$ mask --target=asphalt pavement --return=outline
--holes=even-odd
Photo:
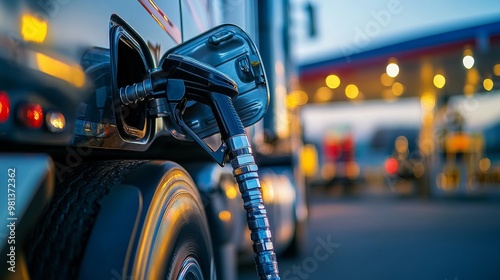
[[[406,280],[417,279],[455,280],[476,279],[500,280],[500,199],[425,199],[396,197],[390,194],[341,197],[315,193],[311,199],[309,228],[307,242],[307,250],[300,256],[293,259],[279,259],[280,276],[284,280],[325,279],[402,279]],[[253,267],[240,268],[239,279],[258,279]]]

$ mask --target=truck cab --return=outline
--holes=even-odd
[[[145,77],[151,77],[173,63],[186,66],[190,60],[179,61],[179,57],[193,57],[235,80],[240,93],[233,103],[246,128],[261,119],[268,106],[268,83],[259,54],[251,41],[260,32],[253,24],[257,15],[257,1],[240,2],[210,0],[126,1],[44,1],[25,0],[0,3],[0,177],[9,189],[2,198],[6,203],[1,212],[3,220],[9,224],[0,232],[2,257],[8,268],[0,273],[5,279],[174,279],[236,279],[237,251],[246,251],[244,213],[236,194],[238,187],[229,168],[222,168],[215,161],[223,163],[224,148],[216,122],[207,106],[191,101],[184,103],[175,120],[172,109],[161,99],[140,99],[138,87],[148,88]],[[281,252],[290,245],[294,236],[294,222],[304,221],[304,214],[299,220],[292,175],[277,178],[273,169],[263,169],[263,185],[271,186],[274,191],[289,193],[290,201],[269,200],[274,226],[287,225],[287,230],[274,237]],[[176,83],[170,82],[166,91],[176,92]],[[185,79],[183,75],[176,76],[174,66],[169,74],[179,80]],[[218,26],[228,22],[239,24],[246,32],[233,25]],[[129,103],[127,97],[138,97]]]
[[[214,162],[195,144],[178,142],[171,136],[163,119],[149,117],[151,105],[144,101],[123,104],[116,94],[118,89],[141,81],[159,66],[161,54],[219,24],[221,4],[215,1],[70,1],[31,1],[1,2],[0,59],[1,114],[0,129],[2,179],[10,184],[1,216],[12,226],[2,234],[2,248],[2,258],[9,268],[1,272],[4,279],[130,279],[152,279],[161,278],[192,279],[231,278],[231,265],[222,265],[229,255],[231,219],[226,217],[234,212],[224,194],[228,178],[232,178],[230,170],[214,167]]]

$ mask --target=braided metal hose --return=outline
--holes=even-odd
[[[253,242],[253,250],[256,254],[255,261],[258,274],[261,280],[275,279],[280,279],[274,247],[271,238],[271,233],[266,211],[263,201],[258,173],[258,168],[255,162],[247,136],[243,134],[231,137],[226,141],[229,151],[229,157],[233,170],[233,174],[238,184],[244,203],[247,219],[247,225],[251,232],[251,238]]]

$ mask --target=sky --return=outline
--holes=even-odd
[[[328,57],[358,52],[389,44],[439,32],[495,20],[500,20],[500,1],[496,0],[388,0],[348,0],[344,1],[332,0],[292,0],[292,37],[294,41],[294,54],[299,63],[313,62]],[[307,18],[303,7],[308,1],[316,7],[316,20],[318,28],[318,34],[316,38],[308,38],[306,31]]]

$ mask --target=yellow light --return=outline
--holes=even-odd
[[[436,101],[435,99],[435,95],[433,93],[427,92],[423,94],[421,98],[421,104],[423,108],[427,111],[430,111],[434,109]]]
[[[306,92],[302,91],[291,91],[286,97],[286,104],[289,109],[291,109],[296,108],[296,107],[305,105],[308,101],[308,96]]]
[[[489,158],[485,158],[481,159],[479,163],[479,167],[482,172],[486,172],[490,169],[491,165],[491,162]]]
[[[500,76],[500,64],[496,64],[493,68],[494,75],[499,76]]]
[[[396,100],[396,96],[394,94],[392,90],[392,88],[387,88],[389,89],[384,89],[382,92],[382,97],[387,101],[392,101]]]
[[[279,76],[284,75],[284,66],[282,62],[281,61],[277,61],[275,64],[275,73]]]
[[[446,80],[444,76],[440,74],[438,74],[434,76],[433,80],[434,86],[440,89],[443,88],[446,83]]]
[[[339,87],[341,83],[340,78],[336,75],[332,75],[334,74],[327,76],[325,82],[328,87],[332,89],[335,89]]]
[[[359,92],[359,90],[357,86],[353,84],[350,84],[346,87],[345,92],[346,96],[350,99],[354,99],[358,96]]]
[[[48,31],[48,25],[46,21],[41,20],[34,16],[29,14],[23,14],[21,20],[21,33],[23,40],[37,43],[41,43],[45,41]]]
[[[475,60],[474,59],[471,55],[468,55],[464,56],[463,60],[463,64],[466,69],[471,69],[474,65]]]
[[[470,96],[474,95],[475,91],[475,86],[472,85],[472,84],[468,84],[464,86],[464,94],[469,97]]]
[[[305,176],[311,178],[317,173],[318,169],[318,152],[314,144],[308,144],[304,146],[301,155],[301,166]]]
[[[218,214],[220,220],[224,222],[229,222],[231,219],[231,214],[230,212],[226,210],[223,210],[219,212],[219,216]]]
[[[393,78],[397,76],[399,73],[399,66],[395,63],[389,63],[386,68],[386,72],[388,76]]]
[[[54,58],[48,56],[41,53],[36,53],[36,60],[38,68],[40,71],[52,76],[66,81],[78,87],[82,87],[85,82],[85,75],[83,71],[79,65],[70,65]]]
[[[398,82],[395,82],[392,86],[392,91],[395,96],[400,96],[404,93],[405,89],[404,85]]]
[[[391,86],[393,82],[394,79],[390,77],[389,76],[387,73],[383,73],[380,77],[381,84],[387,87]]]
[[[483,88],[484,86],[485,90],[490,91],[492,90],[494,86],[494,82],[491,79],[487,78],[485,80],[484,78],[483,84]]]
[[[333,98],[333,94],[331,89],[327,87],[321,87],[319,88],[318,88],[315,94],[315,100],[318,102],[325,102],[329,101]]]
[[[230,199],[232,199],[236,198],[237,194],[237,192],[236,188],[232,185],[228,187],[225,192],[227,197]]]

